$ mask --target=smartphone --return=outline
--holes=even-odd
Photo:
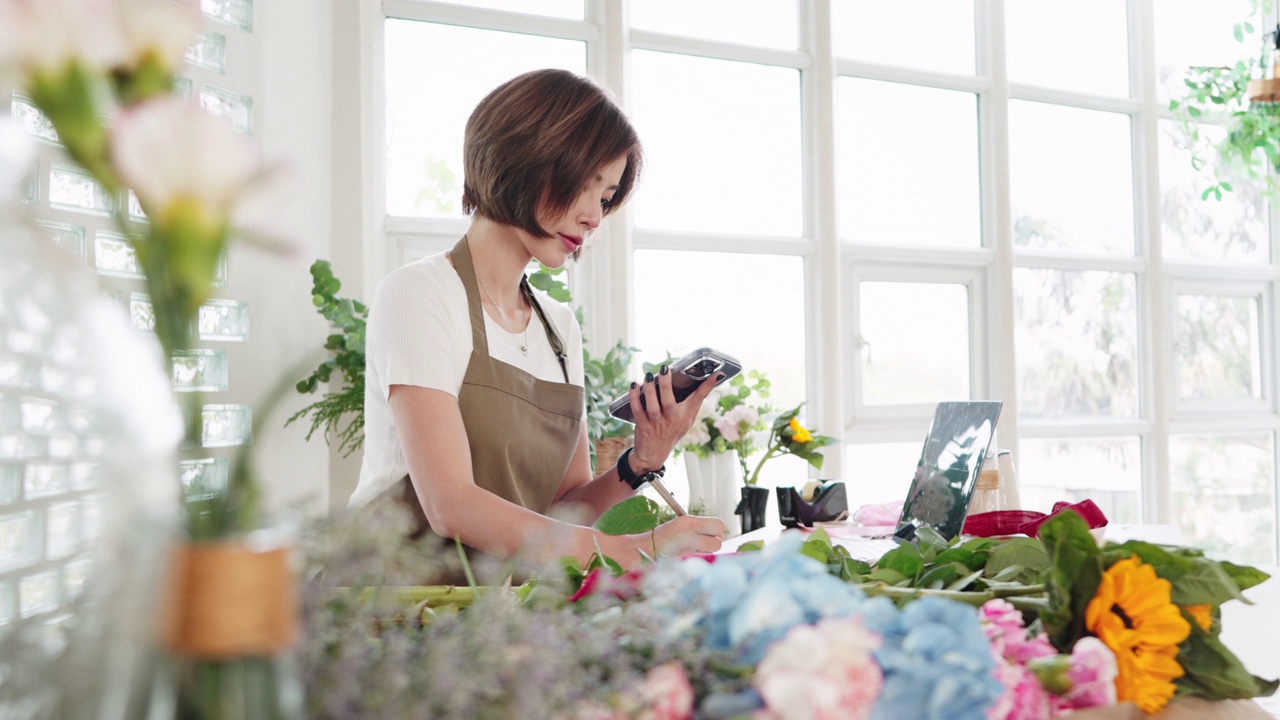
[[[706,379],[718,373],[724,373],[724,377],[716,385],[720,385],[740,373],[742,367],[740,362],[728,355],[708,347],[701,347],[671,363],[669,371],[672,376],[672,386],[673,394],[677,402],[685,400]],[[610,414],[624,421],[634,423],[635,421],[628,392],[611,403],[609,407]],[[642,392],[641,397],[642,406],[646,400]]]

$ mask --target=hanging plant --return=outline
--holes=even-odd
[[[1273,202],[1280,202],[1280,187],[1272,170],[1280,170],[1280,93],[1270,94],[1258,81],[1273,76],[1268,64],[1280,30],[1258,36],[1257,18],[1270,16],[1273,0],[1252,0],[1249,18],[1233,25],[1233,35],[1244,51],[1252,43],[1257,43],[1260,49],[1254,56],[1245,51],[1245,57],[1230,66],[1195,66],[1188,68],[1183,80],[1185,91],[1182,96],[1171,100],[1169,106],[1179,126],[1181,145],[1190,152],[1192,165],[1197,172],[1209,170],[1213,183],[1201,191],[1201,199],[1222,199],[1224,192],[1233,192],[1235,182],[1249,182]],[[1221,127],[1225,134],[1206,131],[1206,127]],[[1265,93],[1267,101],[1250,101]]]

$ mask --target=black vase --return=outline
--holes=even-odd
[[[741,499],[734,513],[740,516],[743,533],[747,533],[765,526],[765,518],[769,494],[769,489],[755,486],[742,486],[741,491]]]

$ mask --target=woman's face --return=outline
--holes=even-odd
[[[559,217],[546,213],[539,213],[539,224],[553,236],[548,238],[528,238],[528,250],[532,256],[548,267],[560,267],[583,246],[600,224],[606,209],[617,189],[627,164],[627,156],[623,155],[602,167],[595,177],[589,179],[572,206]]]

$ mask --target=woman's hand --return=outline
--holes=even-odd
[[[630,393],[630,403],[636,423],[634,450],[628,459],[632,469],[637,473],[649,472],[663,466],[677,443],[691,427],[703,402],[724,374],[720,373],[706,379],[683,402],[676,402],[672,388],[672,376],[667,365],[663,365],[658,375],[647,373],[643,384],[633,383]],[[644,405],[640,401],[643,393]]]
[[[725,523],[718,517],[685,516],[678,517],[657,527],[654,531],[621,536],[604,536],[600,544],[607,554],[627,569],[638,567],[646,556],[656,559],[658,555],[667,556],[677,556],[693,553],[715,553],[721,548],[725,532]]]

